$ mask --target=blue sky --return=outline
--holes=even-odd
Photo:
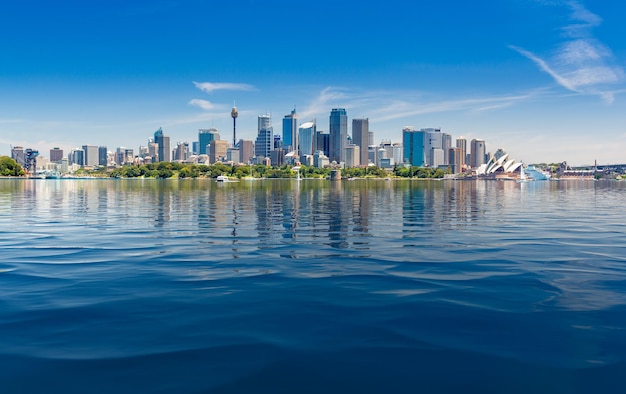
[[[530,163],[564,161],[575,164],[626,162],[626,26],[623,22],[626,6],[620,2],[539,0],[436,1],[339,2],[327,0],[309,2],[268,0],[214,1],[187,0],[119,1],[26,1],[5,3],[0,12],[0,155],[9,153],[10,144],[39,149],[45,157],[53,145],[68,150],[83,144],[132,147],[142,146],[159,126],[175,141],[196,141],[198,128],[216,127],[225,139],[233,138],[230,110],[235,100],[239,111],[238,138],[255,139],[258,114],[271,112],[275,132],[281,132],[281,118],[296,106],[302,123],[316,118],[319,130],[328,130],[328,118],[331,108],[346,107],[349,118],[368,117],[377,142],[384,138],[400,142],[402,126],[439,127],[456,137],[485,138],[489,152],[503,147],[515,159]]]

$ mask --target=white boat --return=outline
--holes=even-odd
[[[230,180],[228,176],[224,175],[220,175],[216,178],[216,182],[229,182]]]
[[[548,180],[551,178],[551,174],[548,172],[537,168],[533,165],[529,165],[526,169],[525,171],[528,176],[534,180],[540,181],[543,180]]]

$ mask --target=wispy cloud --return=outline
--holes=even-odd
[[[453,100],[437,100],[422,93],[413,91],[386,91],[382,90],[370,91],[356,91],[331,87],[326,87],[299,113],[301,119],[310,119],[316,117],[326,117],[333,106],[338,106],[366,115],[373,122],[384,122],[403,119],[410,121],[417,116],[429,114],[448,112],[477,112],[492,111],[511,106],[524,101],[528,101],[546,93],[544,89],[539,89],[514,95],[482,97],[471,97]]]
[[[248,91],[252,91],[256,90],[254,86],[249,84],[241,83],[236,83],[220,82],[216,83],[212,82],[195,82],[194,80],[193,84],[199,89],[206,93],[211,93],[217,90],[225,90]]]
[[[212,110],[216,108],[216,105],[215,105],[209,101],[201,99],[193,99],[188,102],[189,105],[195,106],[207,111]]]
[[[559,5],[566,5],[570,13],[570,23],[561,29],[564,33],[565,40],[548,56],[544,58],[526,49],[512,45],[510,47],[536,64],[541,70],[549,75],[562,87],[575,93],[599,95],[607,103],[613,103],[615,91],[614,87],[624,81],[624,70],[618,66],[610,49],[594,37],[591,29],[598,26],[603,22],[601,18],[587,9],[580,3],[576,1],[568,1]]]

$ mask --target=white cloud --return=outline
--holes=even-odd
[[[191,99],[188,104],[195,106],[207,111],[214,109],[216,106],[212,103],[206,100],[200,99]]]
[[[581,94],[599,95],[606,103],[612,103],[614,99],[615,89],[610,89],[624,81],[624,71],[615,61],[611,50],[592,35],[591,28],[601,25],[602,19],[588,10],[577,1],[569,1],[564,4],[570,8],[570,24],[562,28],[566,35],[567,40],[560,45],[548,56],[542,57],[528,50],[515,46],[509,47],[535,63],[543,71],[550,75],[559,85],[568,90]]]
[[[193,84],[199,89],[206,93],[211,93],[216,90],[227,90],[248,91],[252,91],[256,90],[254,86],[248,84],[242,83],[224,83],[202,82],[195,82],[194,80]]]

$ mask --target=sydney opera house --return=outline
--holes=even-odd
[[[508,154],[505,154],[498,158],[494,156],[485,164],[480,165],[476,170],[476,175],[481,177],[498,178],[518,178],[523,168],[523,163],[510,159]]]

